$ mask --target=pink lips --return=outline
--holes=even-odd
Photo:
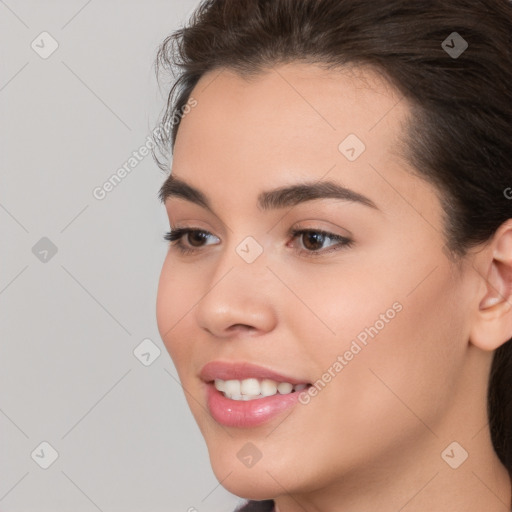
[[[227,427],[247,428],[261,425],[274,418],[284,411],[297,404],[300,392],[294,392],[287,394],[276,394],[271,396],[245,401],[232,400],[226,397],[214,387],[213,381],[217,379],[228,380],[232,379],[241,380],[250,378],[265,379],[271,379],[277,382],[288,382],[293,385],[298,384],[308,384],[307,381],[284,375],[250,363],[230,363],[219,361],[213,361],[205,365],[200,372],[200,377],[205,383],[205,398],[210,412],[215,421]]]

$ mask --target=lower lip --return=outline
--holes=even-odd
[[[236,427],[240,428],[257,426],[265,423],[297,404],[299,396],[301,392],[294,392],[282,395],[278,393],[271,396],[246,401],[240,400],[232,400],[224,396],[222,392],[218,391],[212,383],[206,384],[207,390],[207,402],[209,410],[214,420],[223,425],[229,427]]]

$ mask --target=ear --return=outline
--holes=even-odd
[[[478,310],[476,311],[470,334],[470,342],[481,349],[487,351],[493,351],[512,338],[512,218],[501,225],[483,251],[479,252],[475,260],[474,268],[479,273],[481,280],[478,292]]]

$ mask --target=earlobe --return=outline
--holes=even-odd
[[[475,269],[481,276],[480,299],[471,331],[470,338],[472,344],[486,351],[493,351],[512,338],[512,221],[508,220],[499,228],[485,250],[478,254],[478,263]]]

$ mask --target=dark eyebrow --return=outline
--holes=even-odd
[[[268,191],[263,192],[258,195],[258,205],[261,209],[266,210],[282,208],[294,206],[303,202],[317,199],[330,198],[359,203],[378,210],[374,202],[367,197],[350,189],[344,187],[332,181],[318,181],[316,182],[306,183],[283,187]]]
[[[213,212],[206,196],[199,190],[172,174],[166,179],[166,180],[159,190],[158,197],[163,204],[169,197],[178,197],[199,205]]]
[[[318,182],[304,183],[281,187],[273,190],[261,192],[258,196],[258,207],[263,210],[270,210],[294,206],[300,203],[317,199],[330,198],[359,203],[374,209],[378,210],[376,204],[366,196],[331,181],[320,181]],[[211,206],[206,196],[199,190],[172,174],[164,183],[159,192],[159,199],[164,203],[169,197],[178,197],[196,204],[205,208],[213,213]]]

